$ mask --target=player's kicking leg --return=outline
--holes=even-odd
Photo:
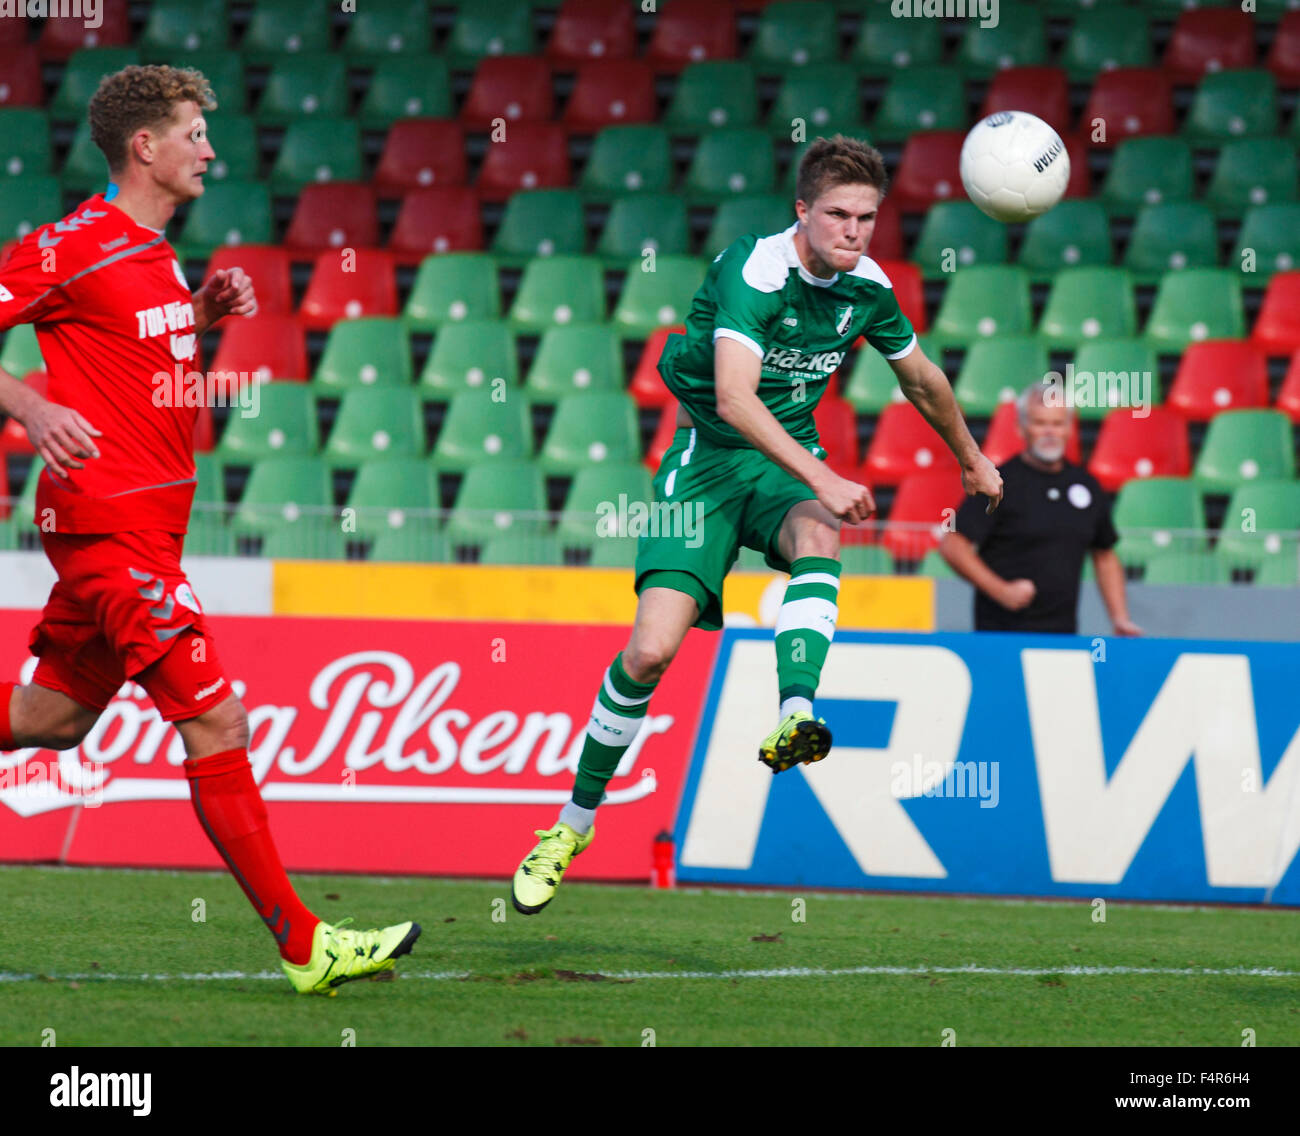
[[[840,575],[838,521],[816,500],[805,500],[790,508],[781,524],[779,548],[791,567],[791,575],[776,625],[777,670],[780,702],[778,727],[759,744],[759,759],[777,774],[797,764],[807,764],[825,759],[831,747],[831,734],[824,721],[813,717],[813,700],[836,625]]]
[[[666,587],[646,587],[640,594],[636,618],[629,643],[608,667],[592,708],[571,801],[563,807],[553,828],[534,832],[540,841],[519,865],[512,882],[512,901],[516,911],[531,915],[541,911],[553,898],[573,858],[587,848],[593,840],[596,809],[615,770],[642,726],[652,693],[700,612],[695,597]]]

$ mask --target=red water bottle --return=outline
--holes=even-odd
[[[671,833],[662,830],[655,838],[652,847],[652,862],[651,887],[658,889],[672,888],[675,884],[674,859],[674,847]]]

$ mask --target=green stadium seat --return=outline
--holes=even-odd
[[[349,26],[340,50],[352,66],[371,66],[381,69],[404,56],[429,57],[432,52],[432,27],[427,6],[423,0],[408,0],[397,2],[391,1],[375,8],[359,5],[349,20]]]
[[[891,403],[904,401],[905,397],[898,385],[897,379],[888,361],[878,352],[868,346],[858,348],[843,396],[858,414],[877,414]],[[930,360],[937,360],[928,336],[918,337],[918,347]]]
[[[347,558],[347,535],[342,531],[339,521],[331,516],[321,516],[313,513],[294,524],[273,529],[263,535],[259,554],[264,558],[282,560],[342,560]]]
[[[842,129],[865,130],[857,73],[850,64],[839,62],[826,62],[809,69],[794,71],[784,78],[766,120],[768,132],[776,139],[793,139],[797,123],[802,123],[802,128],[807,136],[826,135]]]
[[[1111,216],[1132,217],[1142,205],[1192,199],[1194,180],[1191,149],[1183,139],[1165,136],[1125,138],[1116,145],[1107,177],[1097,197]]]
[[[625,338],[645,338],[659,327],[683,324],[692,304],[695,293],[703,282],[708,268],[708,262],[693,257],[659,256],[654,260],[653,271],[646,271],[642,260],[637,260],[630,265],[616,306],[611,318],[614,325]]]
[[[882,5],[868,6],[863,13],[850,55],[850,62],[860,74],[874,78],[883,77],[909,67],[940,63],[943,52],[943,21],[928,19],[897,19]]]
[[[1044,376],[1048,370],[1048,353],[1045,345],[1034,335],[1002,335],[972,343],[965,355],[954,389],[954,395],[966,416],[991,417],[1002,403],[1014,400],[1026,386]]]
[[[599,259],[583,256],[556,256],[532,259],[525,268],[508,318],[518,330],[540,331],[554,324],[602,322],[605,317],[605,296],[603,270]]]
[[[443,323],[439,329],[419,380],[422,397],[447,399],[463,390],[490,387],[498,380],[503,380],[507,388],[519,387],[519,376],[514,331],[504,319],[469,319],[458,322]]]
[[[702,255],[712,258],[722,252],[741,236],[751,233],[769,235],[784,231],[795,221],[793,202],[784,194],[764,194],[729,199],[719,204],[701,250]]]
[[[624,387],[624,372],[621,341],[615,328],[608,323],[553,326],[543,333],[525,383],[525,392],[533,403],[546,405],[569,395],[591,392],[622,391]]]
[[[376,534],[368,554],[368,561],[438,563],[450,560],[450,549],[444,534],[435,522],[408,519],[399,527],[388,527]]]
[[[964,129],[969,124],[962,75],[954,68],[935,65],[910,67],[893,73],[876,114],[870,124],[870,136],[877,141],[900,142],[916,131]]]
[[[633,537],[601,539],[593,544],[589,567],[611,569],[630,569],[634,567],[639,549],[639,540]]]
[[[540,189],[515,193],[507,201],[503,217],[492,244],[491,252],[501,266],[508,267],[521,267],[534,257],[547,257],[558,254],[581,255],[586,251],[587,235],[582,198],[575,189]]]
[[[93,192],[103,192],[109,180],[109,172],[105,157],[92,140],[89,120],[79,124],[59,175],[64,192],[73,193],[83,198]]]
[[[758,121],[758,100],[755,73],[751,64],[741,60],[711,60],[688,64],[681,72],[672,98],[661,124],[674,135],[692,135],[712,130],[754,127]]]
[[[79,122],[86,116],[88,104],[103,77],[121,70],[127,66],[141,63],[140,51],[133,47],[103,47],[78,49],[68,60],[60,84],[49,108],[51,120],[59,122]]]
[[[222,465],[219,457],[213,452],[198,452],[194,455],[197,482],[194,500],[196,504],[205,504],[215,506],[224,505],[224,485]]]
[[[1108,2],[1090,10],[1078,10],[1063,49],[1060,63],[1073,83],[1091,80],[1097,73],[1122,67],[1149,67],[1154,63],[1148,29],[1148,15],[1143,11]]]
[[[673,184],[673,162],[668,132],[658,125],[627,125],[606,127],[595,136],[589,158],[580,179],[579,188],[585,199],[594,202],[605,202],[629,194],[670,192]]]
[[[1272,409],[1244,409],[1219,412],[1210,422],[1192,474],[1207,492],[1230,492],[1240,487],[1258,482],[1295,479],[1295,458],[1290,420],[1283,411]]]
[[[421,263],[402,315],[410,330],[433,331],[445,323],[466,320],[496,319],[502,313],[496,263],[490,255],[480,252],[454,252],[426,257]]]
[[[1276,82],[1269,70],[1241,69],[1206,73],[1198,87],[1183,127],[1184,136],[1196,144],[1217,144],[1248,136],[1265,136],[1275,134],[1278,128]]]
[[[1125,564],[1144,564],[1154,557],[1176,552],[1202,552],[1207,546],[1200,485],[1188,478],[1152,477],[1130,479],[1120,488],[1111,518],[1121,538],[1116,552]]]
[[[1238,339],[1246,335],[1240,274],[1235,269],[1201,268],[1168,273],[1161,279],[1143,335],[1160,354],[1179,353],[1191,342],[1207,339]]]
[[[412,381],[412,364],[404,323],[396,318],[366,317],[337,322],[330,331],[323,354],[314,374],[316,393],[341,392],[355,388],[393,386],[409,387]]]
[[[228,180],[207,184],[202,196],[192,203],[175,246],[182,259],[207,259],[216,247],[250,244],[259,245],[276,243],[270,194],[265,183]]]
[[[235,533],[258,534],[301,523],[304,517],[333,516],[333,501],[329,469],[319,457],[297,456],[264,458],[254,465],[231,523]]]
[[[734,196],[770,193],[775,189],[775,153],[771,140],[763,130],[756,128],[721,129],[705,135],[699,141],[684,179],[681,190],[691,205],[712,205]]]
[[[1274,272],[1294,270],[1300,263],[1300,202],[1287,202],[1253,206],[1246,210],[1229,264],[1261,284]]]
[[[382,458],[361,463],[349,493],[347,504],[354,512],[355,531],[360,535],[374,537],[386,530],[407,524],[432,521],[440,505],[437,479],[432,465],[418,456]]]
[[[229,28],[225,0],[157,0],[149,6],[149,13],[139,41],[144,57],[148,62],[167,63],[177,66],[189,66],[189,60],[179,54],[225,48],[229,37]]]
[[[1295,202],[1297,198],[1296,144],[1284,138],[1245,138],[1228,142],[1222,147],[1205,195],[1206,204],[1222,216],[1238,218],[1249,208],[1269,203]]]
[[[329,6],[316,5],[316,18],[304,18],[303,4],[277,0],[256,0],[240,48],[245,61],[252,66],[270,66],[283,57],[299,54],[316,54],[330,51],[330,33]]]
[[[349,113],[346,63],[341,56],[329,53],[318,53],[309,55],[291,55],[279,60],[272,67],[256,112],[257,121],[263,126],[286,126],[290,123],[311,118],[342,119]]]
[[[183,545],[183,559],[194,556],[236,556],[236,536],[219,513],[196,508],[191,514]]]
[[[564,564],[563,548],[554,534],[535,531],[517,531],[513,528],[484,542],[479,553],[478,564],[556,567]]]
[[[1135,220],[1123,262],[1138,284],[1155,284],[1166,271],[1215,266],[1217,262],[1218,240],[1214,215],[1207,205],[1198,201],[1166,202],[1142,207]]]
[[[426,447],[420,398],[412,388],[379,387],[367,390],[353,389],[343,395],[333,427],[323,452],[324,456],[335,467],[351,468],[367,461],[391,457],[422,456]]]
[[[432,462],[439,471],[462,472],[470,468],[531,458],[533,451],[533,438],[528,399],[521,392],[511,391],[498,398],[491,389],[462,391],[452,397],[431,455]]]
[[[247,109],[247,90],[244,58],[240,51],[222,47],[188,51],[179,57],[169,52],[158,62],[172,62],[176,65],[200,71],[208,80],[216,97],[222,119],[244,115]],[[211,129],[213,117],[206,114]]]
[[[270,174],[271,192],[278,196],[294,196],[307,184],[331,181],[362,181],[363,177],[360,143],[360,127],[356,119],[332,119],[323,117],[291,122],[287,128]]]
[[[1231,568],[1246,568],[1258,570],[1269,560],[1280,560],[1290,569],[1293,583],[1296,566],[1296,533],[1300,531],[1300,480],[1253,481],[1234,490],[1227,506],[1215,551]]]
[[[1136,335],[1137,320],[1132,277],[1126,269],[1113,267],[1081,267],[1062,269],[1057,275],[1039,325],[1039,332],[1051,347],[1076,347],[1090,339],[1124,337]]]
[[[1116,406],[1125,405],[1160,404],[1158,358],[1150,345],[1140,337],[1092,339],[1080,345],[1073,362],[1076,375],[1082,373],[1094,376],[1096,396],[1089,401],[1076,406],[1076,413],[1081,420],[1101,420]]]
[[[246,416],[239,410],[232,409],[227,425],[215,452],[223,462],[251,464],[261,459],[282,456],[312,456],[320,449],[315,398],[309,384],[286,381],[260,384],[258,394],[260,402],[256,413]]]
[[[950,567],[937,548],[926,552],[919,565],[917,571],[918,575],[936,579],[943,579],[956,580],[962,578]]]
[[[0,177],[8,177],[37,175],[48,176],[52,171],[52,157],[48,119],[43,109],[24,107],[0,108]]]
[[[1143,583],[1170,585],[1223,585],[1232,583],[1230,568],[1211,551],[1177,551],[1152,557],[1146,562]]]
[[[1020,247],[1018,263],[1029,272],[1033,282],[1048,282],[1063,268],[1109,265],[1113,260],[1109,224],[1105,208],[1098,200],[1062,200],[1058,205],[1030,221],[1026,226],[1024,238]]]
[[[208,118],[209,140],[217,157],[209,163],[204,186],[209,186],[218,181],[258,181],[260,176],[260,156],[256,125],[251,116],[240,114],[218,114]]]
[[[32,371],[45,369],[34,325],[30,324],[18,324],[3,334],[3,341],[0,345],[0,367],[20,379]]]
[[[545,490],[541,470],[534,464],[523,460],[477,465],[468,470],[461,484],[446,529],[447,542],[453,546],[481,544],[508,531],[518,534],[545,532]]]
[[[24,175],[0,179],[0,243],[23,238],[41,225],[60,220],[65,214],[59,182],[55,177],[44,175]]]
[[[634,463],[641,460],[641,447],[634,400],[623,392],[594,392],[588,394],[572,395],[558,401],[553,419],[539,455],[539,466],[549,475],[576,474],[583,466],[605,463]]]
[[[358,117],[365,130],[386,130],[395,121],[405,118],[452,118],[454,114],[449,72],[445,60],[435,55],[389,57],[372,74],[369,86],[358,110]]]
[[[952,274],[930,333],[935,346],[964,345],[985,337],[1027,333],[1033,330],[1028,273],[1016,265],[974,265]]]
[[[844,572],[857,575],[887,575],[891,576],[895,574],[893,557],[886,548],[876,545],[845,545],[840,550],[840,561]]]
[[[532,28],[531,5],[525,0],[460,0],[445,51],[449,66],[454,70],[471,71],[484,56],[516,55],[533,55],[536,48]]]
[[[636,194],[617,199],[612,204],[595,251],[607,268],[623,268],[628,261],[640,257],[646,249],[653,249],[657,254],[684,255],[690,251],[690,224],[686,203],[676,194]]]
[[[780,74],[791,68],[819,68],[833,61],[837,55],[838,31],[837,17],[834,5],[826,0],[777,0],[762,9],[748,56],[758,74]]]
[[[985,78],[1006,67],[1044,65],[1048,62],[1045,17],[1037,6],[1015,0],[1001,0],[996,26],[984,27],[978,19],[964,21],[964,32],[956,61],[966,75]]]
[[[1252,581],[1256,586],[1275,587],[1295,587],[1300,585],[1300,542],[1284,540],[1282,548],[1277,555],[1272,555],[1265,559],[1256,570]]]
[[[970,201],[936,202],[925,215],[923,225],[910,259],[920,267],[924,277],[942,279],[952,272],[976,264],[1003,264],[1007,258],[1007,227],[983,213]]]
[[[620,513],[620,496],[630,505],[635,502],[646,504],[653,502],[654,494],[650,473],[640,461],[624,464],[604,464],[586,467],[577,471],[565,500],[557,533],[564,546],[591,548],[608,540],[617,540],[634,534],[619,530],[620,517],[628,514]]]

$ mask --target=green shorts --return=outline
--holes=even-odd
[[[767,564],[777,571],[791,571],[778,546],[779,531],[788,511],[803,500],[816,500],[816,493],[755,449],[719,447],[702,439],[694,428],[679,427],[654,479],[655,503],[640,535],[635,568],[635,586],[638,596],[645,587],[665,586],[694,596],[701,610],[694,626],[707,630],[721,629],[723,583],[743,546],[763,553]],[[819,458],[825,458],[825,450],[815,445],[807,447]]]

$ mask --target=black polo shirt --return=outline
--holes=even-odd
[[[1017,454],[999,468],[1004,484],[1004,498],[993,514],[986,514],[987,498],[981,495],[965,499],[955,518],[956,531],[973,542],[986,565],[1004,580],[1031,579],[1037,588],[1034,600],[1020,611],[1009,611],[976,589],[973,621],[977,630],[1025,631],[1075,633],[1077,629],[1077,605],[1084,556],[1091,550],[1110,549],[1117,541],[1109,501],[1096,480],[1083,467],[1066,462],[1058,473],[1036,470]]]

